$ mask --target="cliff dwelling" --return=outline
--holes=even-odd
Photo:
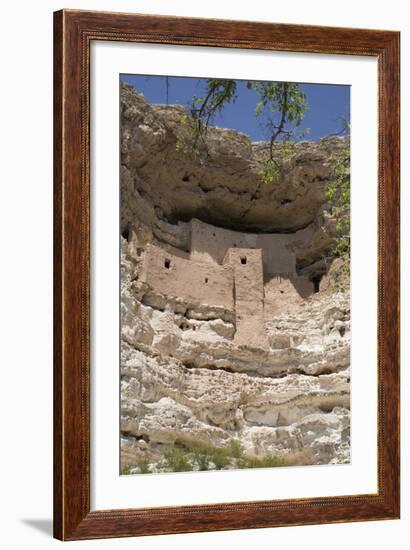
[[[154,105],[130,86],[121,84],[121,414],[121,473],[128,474],[226,469],[283,465],[345,463],[350,462],[350,284],[348,272],[340,259],[329,258],[335,239],[335,221],[329,210],[326,189],[333,176],[330,159],[348,146],[348,138],[334,137],[296,143],[279,181],[269,186],[259,182],[260,159],[266,154],[267,142],[252,142],[247,135],[230,129],[209,126],[207,137],[208,154],[201,157],[181,151],[176,145],[185,127],[180,122],[186,111],[182,105]],[[280,158],[280,144],[275,145],[274,158]]]
[[[265,327],[265,311],[268,316],[286,311],[290,304],[306,299],[315,291],[315,284],[308,279],[297,275],[295,253],[290,248],[297,234],[253,234],[219,228],[195,219],[189,223],[190,249],[186,254],[169,246],[167,250],[155,245],[149,244],[142,259],[141,280],[150,288],[150,292],[187,303],[191,307],[199,306],[207,308],[218,307],[224,309],[233,316],[235,327],[234,343],[254,347],[269,348]]]

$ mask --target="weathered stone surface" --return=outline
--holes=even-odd
[[[222,129],[210,129],[208,159],[178,153],[175,143],[183,130],[180,123],[183,107],[149,105],[142,96],[125,84],[122,88],[122,128],[121,351],[121,463],[135,468],[140,459],[149,463],[150,471],[156,471],[164,446],[195,441],[221,448],[238,441],[249,456],[261,457],[268,455],[288,457],[296,463],[320,464],[349,462],[350,458],[350,310],[349,278],[339,259],[329,267],[325,256],[334,242],[334,222],[326,211],[325,189],[331,175],[329,158],[345,141],[339,138],[297,144],[295,154],[289,159],[282,179],[274,186],[260,186],[257,174],[266,144],[250,142],[245,135]],[[244,339],[241,335],[241,315],[245,315]],[[320,283],[309,280],[324,274]]]
[[[331,247],[334,235],[334,222],[326,211],[326,187],[333,175],[331,160],[336,151],[346,146],[346,138],[333,137],[313,142],[296,142],[294,155],[287,159],[279,181],[273,185],[262,185],[258,174],[267,151],[266,143],[252,143],[246,135],[222,128],[211,128],[208,133],[206,157],[199,156],[178,151],[177,142],[186,130],[180,119],[186,112],[182,106],[150,105],[132,86],[121,84],[121,155],[122,163],[121,186],[122,207],[121,212],[121,226],[125,228],[134,227],[137,221],[153,232],[156,238],[183,249],[187,246],[183,223],[195,218],[217,226],[243,231],[280,232],[288,233],[307,228],[309,246],[304,243],[297,252],[298,267],[306,267]],[[280,156],[281,144],[277,143],[275,155]]]
[[[148,284],[154,292],[159,294],[163,293],[172,299],[182,298],[184,302],[199,306],[203,305],[211,307],[216,305],[232,311],[234,307],[233,300],[233,278],[231,270],[222,266],[191,261],[168,253],[160,247],[148,245],[145,251],[140,279]]]
[[[122,460],[133,465],[137,457],[150,457],[153,463],[160,457],[158,449],[163,444],[195,440],[217,446],[224,446],[230,441],[239,439],[246,452],[257,455],[273,453],[285,456],[308,451],[307,459],[315,463],[344,462],[349,460],[349,451],[350,357],[349,296],[347,292],[320,292],[285,309],[283,304],[279,311],[267,312],[266,332],[269,343],[268,348],[237,345],[234,340],[235,325],[220,318],[206,319],[188,317],[168,300],[163,311],[137,300],[140,293],[128,270],[136,270],[136,265],[125,259],[132,246],[123,242],[123,264],[122,370],[122,396],[121,427],[124,438]],[[147,441],[144,449],[134,443],[142,438]]]

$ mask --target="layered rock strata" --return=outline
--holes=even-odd
[[[207,158],[179,152],[176,145],[181,132],[182,107],[150,105],[131,86],[121,86],[121,161],[121,463],[130,473],[139,473],[142,460],[146,471],[160,471],[164,449],[196,443],[223,449],[236,442],[247,457],[276,456],[295,464],[345,463],[350,460],[350,307],[349,279],[338,260],[332,262],[329,252],[334,244],[335,222],[327,211],[326,187],[332,176],[331,155],[346,144],[345,139],[331,138],[320,141],[297,143],[292,157],[285,160],[281,181],[267,187],[259,184],[258,173],[267,144],[250,142],[246,135],[214,127],[209,131]],[[223,467],[236,467],[234,458]]]

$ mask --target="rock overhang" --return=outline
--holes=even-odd
[[[122,163],[130,173],[134,187],[156,211],[159,218],[171,223],[186,222],[194,218],[221,227],[252,232],[292,232],[302,229],[315,221],[325,206],[327,185],[332,177],[331,157],[338,150],[348,145],[348,138],[333,137],[316,141],[295,142],[294,154],[283,162],[284,168],[277,182],[267,185],[262,183],[259,175],[269,144],[262,142],[252,142],[242,133],[220,128],[210,128],[207,135],[207,155],[198,155],[178,150],[177,144],[182,132],[181,115],[186,112],[182,106],[151,105],[129,85],[122,84],[121,100],[123,113],[122,128]],[[279,141],[275,146],[274,156],[280,158],[282,145]]]

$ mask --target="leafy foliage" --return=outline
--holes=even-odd
[[[306,97],[298,84],[283,82],[270,82],[248,81],[246,84],[249,89],[255,91],[258,97],[255,109],[255,115],[261,122],[269,137],[269,155],[259,173],[260,179],[263,184],[271,184],[279,179],[281,165],[273,156],[273,149],[275,141],[280,138],[284,141],[283,152],[283,158],[287,158],[293,154],[293,145],[288,141],[296,137],[301,137],[310,130],[297,134],[296,129],[300,126],[307,108]],[[185,130],[183,137],[179,137],[176,144],[177,151],[186,153],[198,151],[199,141],[206,149],[206,136],[209,125],[217,114],[221,112],[227,105],[236,101],[237,97],[237,81],[228,79],[207,79],[203,95],[193,98],[189,104],[190,116],[184,113],[180,120],[181,127]]]
[[[326,193],[327,198],[331,206],[331,212],[336,220],[336,243],[332,252],[333,256],[345,259],[350,257],[350,150],[348,147],[342,149],[333,160],[334,170],[334,177],[328,185]]]
[[[295,151],[295,143],[290,141],[284,141],[281,150],[281,156],[283,160],[286,160],[290,158],[294,155]]]
[[[231,452],[232,457],[237,458],[241,458],[243,455],[243,448],[239,440],[231,440],[229,444],[230,454]]]
[[[121,466],[121,475],[129,475],[135,473],[137,469],[138,473],[144,474],[151,473],[150,468],[149,462],[147,459],[143,458],[143,459],[138,459],[135,465],[129,465],[129,464]]]
[[[280,173],[280,167],[278,162],[274,159],[268,159],[261,169],[259,170],[258,174],[262,183],[265,185],[269,185],[278,181]]]
[[[189,460],[187,455],[184,449],[178,447],[173,445],[168,445],[164,450],[163,454],[164,458],[165,466],[165,471],[178,472],[188,471],[192,471],[193,467]]]
[[[132,473],[131,470],[132,472],[133,467],[131,465],[127,464],[121,466],[121,475],[128,475]]]
[[[147,459],[139,459],[135,465],[131,466],[127,465],[122,468],[121,474],[161,472],[183,472],[197,470],[205,471],[210,470],[220,470],[226,468],[257,468],[276,467],[289,465],[292,463],[280,457],[272,455],[266,455],[259,457],[246,455],[242,446],[239,440],[231,440],[228,445],[221,447],[198,441],[178,441],[174,444],[168,444],[163,446],[161,459],[150,467],[150,465]]]
[[[237,84],[235,80],[223,79],[207,79],[205,92],[203,96],[199,97],[194,97],[191,101],[189,105],[192,120],[191,129],[193,140],[193,148],[197,145],[199,138],[205,136],[209,125],[217,113],[219,113],[228,104],[235,101],[237,97],[236,92],[237,88]]]
[[[251,457],[243,459],[241,466],[241,468],[257,468],[278,467],[282,467],[287,465],[286,461],[282,458],[274,456],[267,456],[263,457]]]
[[[280,135],[284,140],[288,140],[296,136],[296,129],[300,126],[307,108],[306,97],[298,84],[285,82],[271,82],[249,81],[247,87],[257,92],[259,99],[255,108],[255,115],[259,118],[264,120],[263,124],[270,134],[270,160],[273,160],[273,144]]]
[[[221,469],[228,465],[230,461],[230,449],[227,447],[217,447],[198,441],[189,441],[181,444],[181,448],[176,446],[174,448],[184,455],[187,462],[191,465],[191,470],[195,465],[198,470]],[[179,470],[171,470],[175,472]]]
[[[149,462],[148,460],[144,458],[145,459],[141,459],[137,462],[137,466],[138,468],[140,473],[143,474],[151,473],[150,470],[149,466]]]

